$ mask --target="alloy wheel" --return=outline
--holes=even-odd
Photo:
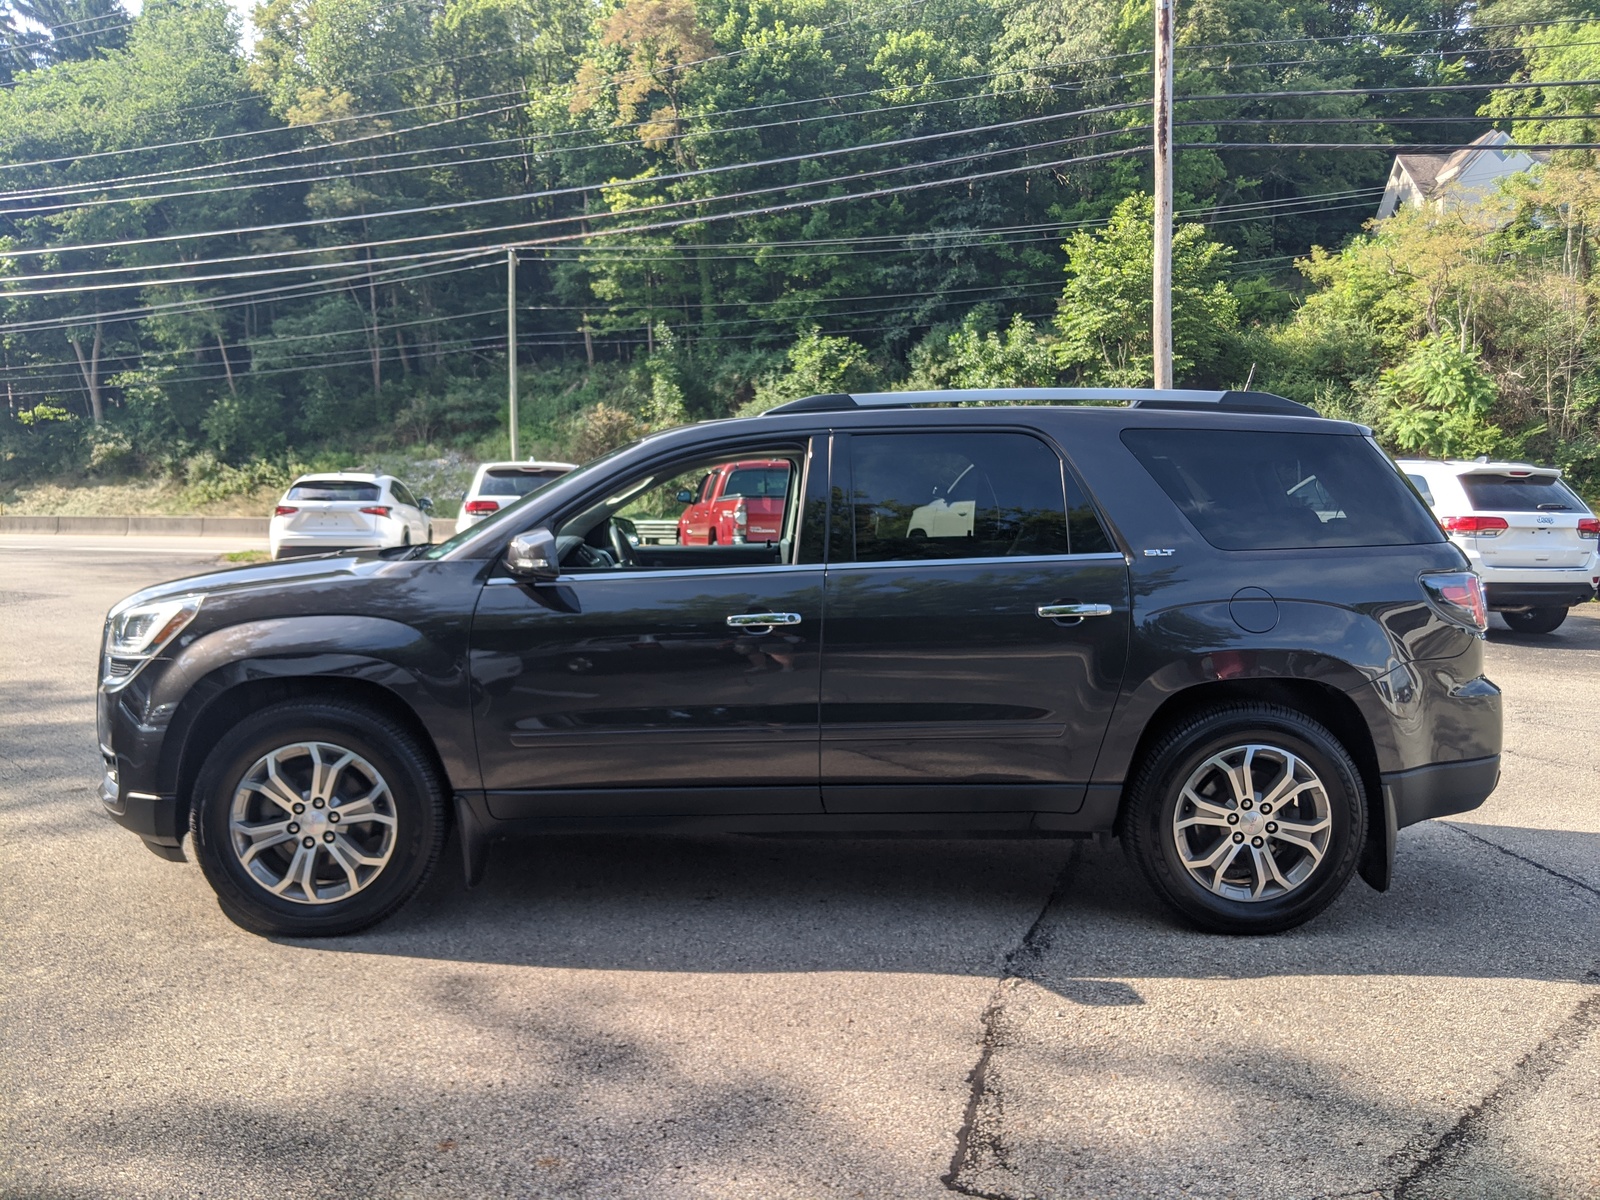
[[[1229,900],[1254,902],[1278,899],[1300,888],[1314,875],[1327,852],[1333,826],[1327,789],[1308,761],[1286,749],[1261,742],[1231,747],[1210,755],[1193,770],[1182,787],[1170,828],[1179,859],[1190,876],[1205,889]]]
[[[388,783],[372,764],[352,750],[324,741],[301,741],[279,747],[261,756],[244,774],[235,788],[229,815],[229,839],[233,853],[254,882],[277,898],[307,905],[327,904],[350,898],[377,879],[395,852],[397,823],[395,802]]]

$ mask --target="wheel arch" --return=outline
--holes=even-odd
[[[1200,713],[1229,704],[1252,702],[1273,703],[1296,711],[1325,726],[1350,755],[1359,772],[1367,814],[1367,837],[1357,872],[1375,890],[1387,890],[1393,853],[1394,823],[1381,782],[1378,754],[1369,725],[1356,702],[1345,692],[1329,684],[1311,679],[1282,677],[1215,680],[1195,684],[1167,697],[1147,720],[1133,748],[1130,762],[1140,763],[1169,731]],[[1118,806],[1117,821],[1119,831],[1130,800],[1125,791]]]
[[[177,799],[177,828],[187,828],[194,785],[206,756],[223,735],[251,713],[273,704],[291,700],[331,700],[355,704],[395,721],[416,738],[447,795],[453,790],[450,777],[434,739],[421,717],[400,695],[375,680],[354,675],[292,674],[244,677],[233,664],[233,669],[223,667],[198,683],[180,703],[162,747],[161,778],[169,783]]]

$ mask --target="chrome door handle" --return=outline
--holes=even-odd
[[[775,626],[791,626],[800,624],[802,619],[800,613],[768,612],[733,615],[727,616],[725,620],[728,627],[741,628],[769,628]]]
[[[1037,606],[1036,615],[1045,619],[1077,619],[1111,615],[1114,610],[1111,605],[1099,604],[1062,603]]]

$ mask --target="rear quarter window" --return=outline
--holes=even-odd
[[[1127,429],[1121,435],[1125,445],[1207,542],[1223,550],[1294,549],[1429,544],[1445,540],[1437,523],[1388,458],[1368,438],[1350,435],[1206,429]]]
[[[1473,508],[1478,511],[1533,512],[1537,511],[1588,513],[1588,507],[1560,479],[1547,476],[1516,477],[1512,475],[1460,475],[1459,480]]]

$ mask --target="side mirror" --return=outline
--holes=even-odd
[[[418,499],[418,507],[422,512],[430,514],[434,511],[434,505],[431,499],[427,497],[423,497]]]
[[[678,503],[687,505],[695,502],[696,497],[694,493],[686,489],[677,492],[675,498]]]
[[[556,579],[560,572],[556,539],[548,529],[540,528],[513,538],[509,544],[505,556],[506,566],[513,576],[528,582],[548,582]]]

